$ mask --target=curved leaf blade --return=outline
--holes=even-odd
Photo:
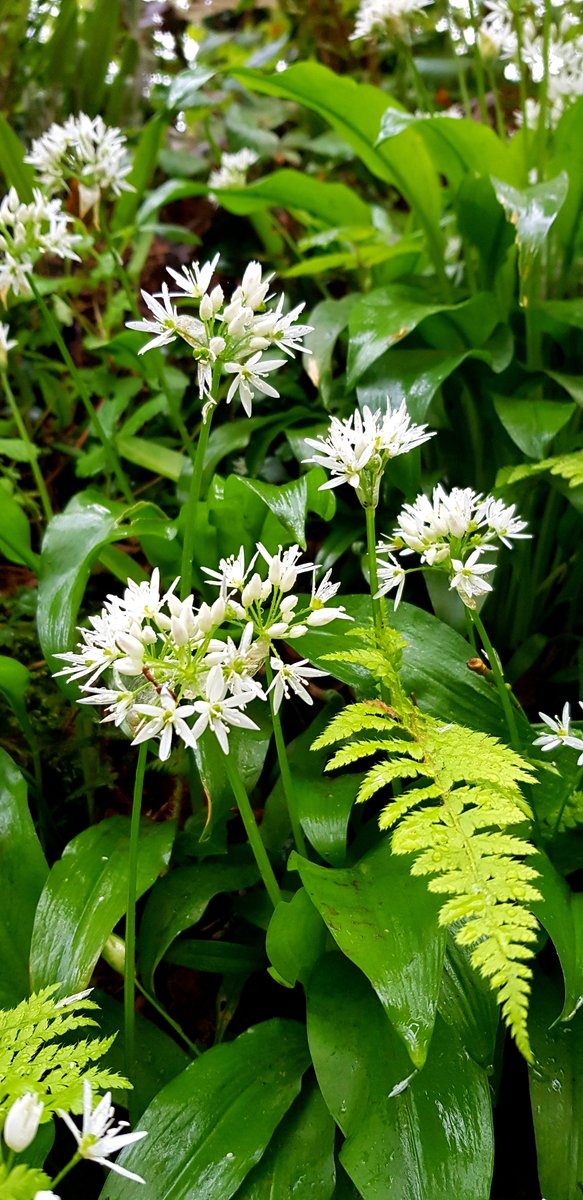
[[[28,960],[36,909],[48,872],[44,857],[28,807],[26,783],[20,771],[7,753],[0,749],[0,876],[2,880],[3,914],[0,924],[0,957],[2,964],[0,975],[0,1005],[11,1007],[29,994]]]

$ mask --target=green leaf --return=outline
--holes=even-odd
[[[189,1062],[188,1056],[180,1047],[176,1041],[151,1021],[137,1012],[135,1028],[135,1064],[133,1076],[132,1109],[135,1120],[143,1112],[162,1088],[186,1068]],[[98,1020],[101,1036],[117,1035],[112,1045],[103,1059],[103,1065],[115,1073],[124,1075],[126,1063],[124,1041],[124,1024],[123,1005],[105,993],[94,991],[92,997],[99,1005]],[[127,1098],[121,1091],[117,1097],[117,1102],[127,1106]]]
[[[307,892],[343,953],[365,973],[375,989],[391,1022],[417,1068],[423,1067],[432,1035],[445,953],[445,933],[438,925],[439,902],[428,890],[424,881],[411,875],[409,858],[392,855],[389,840],[385,839],[353,867],[339,870],[320,867],[293,853],[288,866],[298,870]]]
[[[566,109],[554,133],[548,169],[551,175],[567,172],[569,181],[568,192],[556,221],[556,235],[567,254],[567,265],[570,266],[578,229],[580,225],[583,200],[583,166],[579,152],[583,127],[583,100],[580,96],[575,102]]]
[[[554,943],[560,961],[564,979],[565,990],[564,1003],[559,1019],[569,1022],[583,1005],[583,895],[572,892],[568,884],[555,868],[543,851],[539,851],[531,860],[532,865],[539,873],[541,879],[536,881],[543,899],[536,902],[531,907]]]
[[[129,819],[117,816],[106,819],[75,837],[66,847],[62,857],[52,868],[39,902],[33,931],[30,965],[32,987],[38,989],[59,982],[65,995],[86,987],[107,938],[126,911],[129,861]],[[137,896],[141,895],[149,889],[169,860],[175,832],[174,822],[156,824],[143,820],[141,826],[138,865]]]
[[[221,206],[237,215],[245,215],[260,210],[274,207],[306,213],[325,225],[336,227],[340,213],[345,225],[370,226],[372,218],[370,206],[361,200],[357,192],[341,183],[327,182],[298,171],[285,169],[276,171],[240,188],[222,188],[218,194]]]
[[[421,219],[436,266],[442,263],[442,240],[439,227],[442,200],[438,174],[418,132],[414,129],[407,129],[396,139],[379,147],[376,143],[384,112],[395,102],[379,88],[357,83],[348,76],[339,76],[318,63],[300,63],[269,77],[249,69],[237,69],[232,74],[253,90],[298,102],[318,113],[352,146],[370,171],[379,178],[396,186]]]
[[[275,485],[243,477],[240,482],[261,499],[302,548],[306,550],[306,540],[305,527],[308,511],[315,512],[325,520],[330,521],[335,513],[336,502],[329,491],[323,492],[319,491],[319,486],[328,479],[323,468],[316,467],[287,484]]]
[[[461,119],[440,115],[433,117],[404,112],[396,108],[388,108],[383,116],[378,144],[382,144],[402,134],[404,129],[415,129],[424,139],[438,171],[446,176],[455,187],[461,183],[467,174],[480,176],[495,174],[511,183],[520,183],[521,173],[510,145],[502,141],[488,125],[478,123],[472,119]]]
[[[334,1145],[335,1127],[316,1084],[310,1083],[294,1103],[280,1125],[260,1162],[249,1175],[236,1195],[236,1200],[281,1200],[330,1200],[335,1194],[335,1178]]]
[[[152,118],[143,128],[134,157],[133,166],[127,180],[134,190],[123,192],[116,204],[112,224],[114,229],[122,229],[135,221],[140,202],[155,171],[161,144],[166,128],[165,118],[161,114]]]
[[[201,837],[202,842],[210,841],[212,834],[224,825],[233,806],[233,794],[225,772],[224,755],[214,735],[209,732],[198,741],[194,753],[208,808],[207,822]],[[230,738],[229,754],[234,760],[239,774],[248,792],[253,792],[263,768],[272,735],[271,717],[267,706],[260,701],[252,701],[248,713],[258,726],[258,730],[244,730],[233,728]]]
[[[518,190],[496,178],[492,179],[498,201],[502,205],[508,221],[515,227],[521,274],[524,283],[530,271],[534,258],[540,254],[547,241],[548,235],[566,198],[569,185],[569,178],[567,172],[563,170],[556,178]]]
[[[460,1038],[471,1057],[490,1074],[493,1074],[496,1040],[499,1024],[499,1010],[495,995],[488,983],[471,965],[471,952],[468,947],[459,944],[448,930],[447,944],[438,1009],[440,1015],[446,1024],[450,1025],[456,1037]]]
[[[255,883],[258,877],[258,871],[253,861],[240,864],[222,861],[206,861],[196,865],[177,867],[156,883],[148,899],[140,927],[138,947],[141,972],[147,988],[154,989],[154,974],[157,966],[176,937],[199,921],[214,896],[248,887]]]
[[[177,482],[183,473],[188,462],[186,456],[159,443],[148,439],[135,436],[120,436],[116,443],[119,454],[124,458],[134,464],[172,481]]]
[[[495,395],[493,401],[496,412],[507,433],[517,446],[529,457],[539,459],[544,456],[558,432],[566,425],[576,410],[573,404],[556,400],[540,400],[530,397],[506,397]]]
[[[164,957],[164,961],[186,967],[192,970],[230,976],[237,975],[246,976],[266,966],[265,952],[260,946],[227,942],[221,938],[216,940],[186,939],[177,941],[169,948]]]
[[[38,571],[39,556],[31,549],[31,533],[29,520],[22,507],[11,492],[8,480],[3,480],[0,485],[0,551],[9,561],[27,566],[34,571]]]
[[[364,1200],[403,1200],[407,1197],[432,1200],[489,1200],[493,1153],[492,1119],[487,1075],[467,1055],[450,1029],[438,1018],[424,1071],[411,1074],[411,1066],[382,1008],[362,974],[337,954],[324,957],[311,976],[308,997],[308,1038],[318,1081],[327,1105],[346,1138],[339,1157]]]
[[[497,200],[491,179],[469,173],[464,178],[457,190],[455,197],[455,203],[459,233],[461,237],[477,250],[480,260],[481,278],[484,286],[494,289],[495,277],[505,258],[508,248],[514,242],[514,234]]]
[[[331,299],[322,301],[310,312],[309,323],[314,327],[311,333],[307,335],[304,345],[311,353],[304,356],[304,365],[310,379],[316,388],[320,390],[324,404],[328,402],[332,383],[332,359],[336,342],[340,334],[347,327],[351,311],[358,300],[358,295],[351,294],[338,300]]]
[[[113,56],[121,18],[120,0],[95,0],[94,4],[86,13],[83,29],[83,43],[84,49],[76,76],[76,82],[79,89],[79,105],[81,110],[93,116],[101,110],[105,92],[107,71]]]
[[[175,75],[168,90],[166,102],[168,110],[187,109],[209,104],[209,97],[201,92],[201,88],[214,77],[215,71],[196,64]]]
[[[47,877],[48,871],[27,803],[27,790],[24,778],[8,754],[0,748],[0,875],[2,879],[3,914],[0,926],[0,957],[2,964],[0,975],[0,1007],[11,1007],[27,996],[29,991],[28,959],[36,908]]]
[[[25,147],[4,116],[0,112],[0,158],[1,170],[8,188],[15,187],[21,201],[27,203],[33,200],[32,188],[34,179],[34,170],[32,166],[24,162],[26,151]]]
[[[267,954],[278,976],[292,988],[299,980],[305,985],[313,968],[323,952],[327,938],[326,929],[321,917],[311,901],[304,887],[299,889],[289,901],[283,901],[275,908],[267,931],[266,946]]]
[[[301,1078],[309,1063],[303,1025],[275,1018],[252,1028],[233,1041],[210,1049],[160,1092],[143,1115],[139,1125],[149,1133],[147,1139],[122,1153],[117,1161],[127,1169],[141,1173],[147,1182],[140,1192],[141,1200],[160,1200],[160,1181],[164,1180],[164,1200],[230,1200],[262,1156],[272,1136],[301,1089]],[[101,1195],[101,1200],[126,1200],[127,1184],[112,1172]]]
[[[24,697],[31,681],[31,676],[27,667],[16,659],[0,655],[0,694],[5,698],[12,708],[27,737],[31,730]]]
[[[583,1013],[578,1013],[568,1026],[555,1024],[560,1005],[560,994],[540,973],[531,998],[529,1030],[536,1062],[529,1070],[531,1100],[536,1139],[538,1172],[541,1190],[547,1200],[580,1200],[583,1175],[583,1145],[581,1139],[581,1126],[583,1118]]]

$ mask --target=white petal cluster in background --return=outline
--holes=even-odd
[[[526,523],[516,515],[514,505],[506,506],[504,502],[491,496],[484,497],[470,489],[453,488],[449,494],[438,484],[430,498],[421,493],[412,504],[404,504],[391,539],[386,539],[378,545],[380,596],[396,589],[396,605],[401,599],[406,576],[412,570],[434,568],[447,572],[451,588],[456,590],[465,605],[474,610],[477,598],[492,590],[492,586],[486,577],[495,569],[495,563],[482,560],[482,555],[495,551],[500,543],[510,548],[514,539],[527,538]],[[394,555],[402,559],[413,554],[419,555],[422,566],[408,569]]]
[[[539,715],[548,728],[548,732],[544,731],[535,739],[533,744],[540,747],[545,752],[549,752],[563,746],[572,748],[581,752],[578,761],[579,766],[583,765],[583,736],[574,734],[571,729],[570,703],[565,703],[560,716],[551,717],[541,712]],[[578,702],[583,709],[583,701]]]
[[[351,40],[381,35],[393,42],[401,40],[409,33],[413,19],[426,7],[433,3],[433,0],[361,0]]]
[[[215,193],[221,189],[242,187],[246,182],[248,170],[258,162],[258,155],[247,147],[235,152],[224,152],[221,156],[219,168],[211,171],[208,181],[210,198],[219,203]]]
[[[223,374],[229,377],[228,404],[237,396],[247,415],[251,415],[253,399],[257,392],[274,397],[280,395],[266,377],[284,365],[285,358],[272,359],[264,356],[267,351],[278,350],[291,357],[302,348],[302,340],[312,327],[296,323],[304,303],[284,314],[284,295],[280,296],[275,306],[269,307],[271,275],[264,277],[260,263],[253,261],[246,267],[241,284],[227,301],[221,285],[210,287],[219,259],[218,253],[212,260],[201,265],[197,261],[180,272],[167,268],[176,289],[172,292],[165,282],[159,295],[141,292],[151,314],[150,318],[128,322],[128,327],[150,335],[150,340],[141,348],[140,353],[182,339],[190,346],[198,365],[198,385],[201,398],[206,400],[204,418],[217,403],[216,387]],[[177,297],[197,308],[198,315],[178,310],[173,302]]]
[[[362,505],[366,507],[377,507],[381,477],[389,460],[406,453],[430,439],[434,434],[424,425],[413,425],[404,402],[394,411],[388,398],[385,409],[372,412],[366,405],[361,413],[357,410],[347,419],[332,417],[327,435],[319,438],[305,438],[306,444],[317,452],[304,461],[322,466],[331,473],[331,478],[319,490],[334,488],[346,483],[354,488]]]
[[[63,211],[59,199],[48,199],[38,189],[34,189],[32,203],[21,202],[15,189],[11,188],[0,203],[0,299],[4,305],[11,290],[15,295],[30,295],[29,279],[39,258],[47,254],[63,258],[80,260],[75,248],[81,238],[69,229],[72,218]]]
[[[275,642],[300,638],[311,628],[323,626],[337,619],[349,619],[342,606],[331,605],[340,585],[332,583],[329,571],[317,585],[315,564],[300,561],[301,551],[297,545],[272,554],[260,543],[247,564],[244,550],[219,564],[218,570],[204,568],[210,584],[219,587],[217,600],[195,607],[193,595],[180,602],[175,593],[177,579],[167,592],[161,593],[159,571],[154,569],[150,581],[138,585],[130,581],[122,598],[109,595],[100,614],[90,618],[89,627],[80,629],[81,641],[75,650],[58,655],[66,664],[59,674],[79,683],[83,696],[79,702],[105,707],[104,722],[112,722],[133,737],[133,745],[152,739],[158,741],[160,759],[168,759],[174,738],[193,748],[207,728],[215,735],[224,752],[228,754],[231,727],[258,728],[244,710],[251,701],[268,697],[257,677],[270,657],[277,708],[289,690],[310,703],[305,683],[314,673],[302,662],[289,667],[282,659]],[[311,576],[310,593],[298,593],[295,586],[302,575]],[[100,682],[106,672],[106,687]]]
[[[125,137],[118,128],[107,126],[99,115],[94,118],[83,113],[71,117],[62,125],[54,123],[45,134],[34,140],[26,161],[35,167],[40,183],[51,193],[61,193],[68,190],[73,181],[78,185],[79,212],[82,217],[98,206],[102,195],[118,196],[125,190],[133,190],[126,179],[131,169],[131,162],[127,153]]]

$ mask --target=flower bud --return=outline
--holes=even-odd
[[[19,1153],[25,1150],[33,1141],[37,1133],[44,1106],[38,1099],[36,1093],[30,1092],[20,1097],[12,1104],[5,1121],[3,1133],[5,1143],[12,1151]]]
[[[175,644],[179,647],[186,645],[189,639],[188,631],[185,624],[180,617],[172,617],[171,622],[171,633]]]
[[[179,617],[182,609],[182,603],[176,595],[172,594],[167,596],[167,605],[172,616]]]
[[[145,626],[142,631],[142,639],[144,644],[149,645],[154,644],[157,640],[157,636],[154,630],[149,626]]]
[[[343,608],[321,608],[311,612],[307,618],[307,626],[318,627],[324,626],[338,618],[346,616]]]
[[[280,606],[280,612],[288,617],[292,611],[298,604],[298,597],[294,594],[285,596],[281,601]]]
[[[273,624],[264,631],[270,637],[282,637],[287,633],[288,627],[288,621],[280,621]]]
[[[215,314],[220,308],[224,299],[224,293],[221,286],[219,285],[214,287],[210,293],[210,298],[213,308]]]
[[[229,323],[228,330],[230,336],[238,336],[244,332],[253,315],[252,310],[243,306],[238,315],[233,318]]]
[[[116,639],[118,648],[131,658],[140,661],[144,655],[144,644],[136,638],[129,634],[119,633]]]
[[[308,626],[305,624],[300,624],[295,626],[288,630],[286,636],[287,640],[301,637],[305,635],[308,631]]]
[[[225,339],[221,336],[215,336],[210,339],[209,346],[210,351],[214,359],[215,359],[221,355],[225,349],[226,345]]]
[[[201,298],[199,312],[200,316],[203,321],[209,321],[214,315],[213,304],[211,298],[206,294]]]
[[[220,625],[224,621],[226,612],[226,600],[222,597],[218,597],[211,606],[211,616],[214,625]]]
[[[113,968],[117,973],[123,976],[125,968],[125,942],[119,935],[112,933],[108,938],[102,950],[102,956],[107,964]]]
[[[263,591],[263,582],[258,573],[255,573],[244,587],[241,597],[242,603],[246,609],[249,605],[261,599]]]

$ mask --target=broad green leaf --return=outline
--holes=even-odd
[[[323,468],[316,467],[287,484],[275,485],[244,477],[240,481],[263,501],[278,520],[305,551],[306,537],[305,528],[308,511],[315,512],[325,520],[330,521],[335,513],[336,501],[329,491],[323,493],[319,489],[321,484],[326,481],[327,476]]]
[[[155,969],[178,934],[198,923],[214,896],[248,887],[257,882],[258,872],[254,862],[236,863],[225,861],[205,861],[196,865],[177,867],[157,881],[148,899],[141,923],[138,946],[141,973],[148,988],[153,989]]]
[[[332,381],[332,358],[336,342],[340,334],[347,326],[351,312],[359,297],[351,294],[338,300],[330,299],[322,301],[310,312],[309,322],[313,327],[312,332],[306,336],[304,345],[311,353],[304,355],[304,366],[312,383],[320,390],[325,405],[329,397]]]
[[[36,990],[57,982],[61,984],[64,994],[73,993],[86,987],[105,942],[126,911],[128,886],[129,848],[129,819],[118,816],[106,819],[76,836],[66,847],[62,857],[52,868],[38,905],[33,931],[30,965],[32,987]],[[141,825],[138,864],[137,895],[140,896],[150,888],[169,861],[175,830],[174,822],[157,824],[144,820]]]
[[[145,468],[155,474],[177,482],[183,473],[188,462],[186,456],[166,446],[151,440],[135,436],[120,436],[116,442],[117,448],[121,456],[135,465]]]
[[[93,116],[100,111],[105,93],[107,71],[113,56],[121,18],[120,0],[97,0],[86,12],[83,30],[83,52],[77,73],[77,86],[79,90],[79,102],[81,110]]]
[[[389,105],[396,107],[396,102],[379,88],[357,83],[348,76],[339,76],[318,63],[300,63],[269,77],[248,69],[237,69],[232,73],[252,90],[298,102],[315,111],[346,139],[373,174],[398,188],[422,222],[435,263],[441,265],[443,256],[442,237],[439,229],[442,197],[437,172],[418,132],[408,128],[397,138],[380,146],[376,144],[382,118]]]
[[[572,891],[568,883],[558,872],[543,851],[539,850],[530,861],[541,877],[537,884],[543,898],[532,905],[533,910],[555,945],[563,974],[565,989],[564,1003],[559,1019],[569,1022],[583,1005],[583,896]]]
[[[222,188],[218,196],[222,207],[237,215],[246,215],[263,208],[277,207],[304,212],[325,225],[337,226],[340,213],[344,225],[366,226],[371,224],[371,209],[359,196],[357,192],[341,183],[327,182],[298,171],[283,168],[241,188]]]
[[[133,1078],[132,1111],[136,1120],[162,1088],[186,1068],[190,1060],[177,1041],[160,1027],[137,1012],[135,1028],[135,1064]],[[115,1073],[124,1074],[126,1067],[124,1044],[124,1023],[123,1004],[105,993],[94,991],[92,997],[99,1005],[98,1021],[102,1037],[117,1034],[112,1046],[103,1060],[103,1065]],[[127,1093],[120,1092],[116,1099],[118,1103],[127,1105]]]
[[[8,479],[4,480],[0,486],[0,551],[9,561],[19,564],[24,564],[34,571],[38,571],[39,557],[32,549],[30,524],[27,515],[12,493]]]
[[[580,96],[575,102],[566,109],[554,133],[548,169],[550,176],[566,171],[569,179],[568,192],[556,222],[556,235],[565,251],[567,268],[571,265],[578,230],[580,226],[583,201],[583,165],[579,151],[583,129],[583,100]]]
[[[304,1200],[330,1200],[335,1195],[334,1124],[316,1084],[310,1083],[294,1103],[280,1125],[260,1162],[249,1175],[236,1195],[236,1200]]]
[[[510,183],[520,184],[521,174],[510,145],[502,141],[488,125],[478,123],[472,119],[459,119],[440,114],[434,117],[404,112],[396,108],[388,108],[383,116],[378,144],[382,145],[401,134],[406,129],[415,129],[424,139],[438,171],[446,176],[454,186],[458,186],[467,175],[496,175]]]
[[[198,742],[194,752],[208,810],[206,824],[200,841],[210,841],[212,835],[224,825],[234,804],[233,794],[225,772],[224,754],[214,734],[207,732]],[[247,713],[258,726],[258,730],[242,730],[234,727],[231,732],[229,754],[233,757],[239,774],[248,792],[252,792],[258,781],[263,768],[272,735],[271,717],[268,706],[259,700],[251,702]]]
[[[342,869],[323,868],[302,858],[293,852],[288,867],[297,869],[310,898],[322,916],[339,947],[368,977],[416,1068],[423,1067],[432,1035],[445,953],[445,931],[438,926],[439,905],[422,880],[411,875],[411,859],[392,854],[389,839],[384,839],[353,867]]]
[[[363,975],[337,953],[323,958],[311,976],[308,995],[308,1038],[318,1081],[325,1101],[346,1138],[339,1157],[364,1200],[487,1200],[490,1194],[493,1153],[492,1119],[487,1076],[468,1056],[451,1030],[438,1019],[424,1070],[415,1073],[378,1000]]]
[[[266,963],[264,950],[260,946],[228,942],[221,939],[216,940],[184,939],[174,942],[164,956],[164,961],[186,967],[192,970],[222,975],[241,975],[246,976],[265,967]]]
[[[480,262],[480,277],[484,286],[493,289],[496,273],[504,260],[508,247],[514,242],[514,234],[496,197],[491,179],[484,176],[467,173],[456,192],[455,203],[459,233],[464,240],[478,251]]]
[[[0,169],[8,187],[15,187],[21,201],[27,203],[32,200],[32,188],[34,180],[34,170],[32,166],[24,162],[26,151],[24,145],[9,124],[4,115],[0,113]]]
[[[556,400],[541,400],[529,397],[506,397],[495,394],[493,401],[496,412],[507,433],[517,446],[529,457],[539,459],[545,455],[558,432],[566,425],[576,410],[573,404]]]
[[[583,1014],[578,1012],[568,1026],[556,1023],[561,1001],[560,994],[541,973],[536,978],[530,1003],[529,1034],[536,1062],[529,1070],[531,1100],[537,1148],[537,1163],[541,1192],[547,1200],[580,1200],[583,1175],[583,1143],[581,1139],[583,1116]]]
[[[160,1183],[162,1179],[165,1200],[231,1200],[251,1169],[258,1163],[273,1135],[301,1088],[301,1078],[309,1064],[304,1028],[296,1022],[274,1019],[253,1027],[232,1042],[211,1048],[160,1092],[140,1119],[140,1128],[148,1131],[147,1139],[121,1153],[118,1163],[144,1176],[146,1182],[140,1191],[141,1200],[160,1200]],[[101,1195],[101,1200],[127,1200],[127,1182],[111,1174]]]
[[[0,749],[0,876],[2,880],[3,913],[0,925],[0,956],[2,967],[0,974],[0,1007],[12,1007],[29,994],[28,959],[36,908],[47,877],[48,871],[28,807],[26,783],[18,768],[6,752]]]
[[[0,654],[0,693],[9,703],[28,736],[30,727],[24,696],[31,682],[31,676],[27,667],[16,659]]]
[[[195,65],[175,75],[168,90],[166,103],[169,110],[196,108],[202,103],[208,105],[209,97],[201,93],[201,88],[214,77],[214,70]]]
[[[42,546],[37,617],[39,637],[45,656],[51,661],[55,654],[68,648],[72,641],[78,612],[93,565],[104,547],[128,536],[138,536],[142,533],[152,533],[169,538],[175,537],[175,530],[156,506],[148,504],[138,504],[128,511],[130,519],[126,525],[120,523],[125,510],[119,505],[106,506],[103,502],[98,501],[94,493],[82,493],[71,500],[65,511],[52,519],[48,526]],[[53,669],[57,669],[57,663],[51,662]]]
[[[135,191],[125,191],[117,202],[112,223],[115,229],[122,229],[134,221],[141,201],[154,173],[162,140],[166,127],[164,116],[160,114],[155,116],[146,124],[141,132],[139,142],[134,154],[132,169],[128,177],[128,182]]]
[[[327,938],[326,927],[304,888],[300,888],[289,901],[284,900],[275,908],[267,931],[266,946],[267,953],[276,974],[292,988],[299,980],[305,985],[313,968],[323,952]]]
[[[532,185],[522,190],[513,187],[492,176],[497,199],[504,209],[508,221],[514,226],[519,253],[519,264],[523,290],[527,286],[535,258],[541,253],[547,241],[548,235],[566,198],[569,185],[568,173],[564,171],[554,179]]]
[[[403,681],[406,691],[415,695],[420,707],[433,715],[499,736],[507,736],[504,715],[495,688],[467,667],[467,662],[474,655],[470,644],[451,628],[421,609],[402,602],[395,614],[392,603],[387,604],[389,624],[400,631],[408,642],[404,652]],[[317,665],[332,672],[335,677],[355,688],[360,695],[376,696],[376,687],[366,669],[341,660],[327,660],[326,655],[345,651],[352,645],[344,627],[339,629],[332,625],[309,633],[301,639],[302,654]],[[343,596],[342,601],[348,613],[353,616],[355,626],[369,626],[372,619],[370,598],[362,596]],[[526,738],[530,732],[526,720],[522,727]],[[447,662],[447,673],[442,667]]]
[[[459,1038],[472,1058],[490,1074],[494,1071],[496,1040],[500,1019],[498,1006],[495,995],[489,985],[471,965],[471,952],[468,947],[459,945],[452,932],[448,930],[445,960],[438,1006],[438,1012],[445,1023],[451,1026],[455,1036]]]
[[[580,375],[573,375],[555,371],[547,370],[546,374],[562,387],[571,397],[574,402],[581,408],[583,408],[583,381]]]

